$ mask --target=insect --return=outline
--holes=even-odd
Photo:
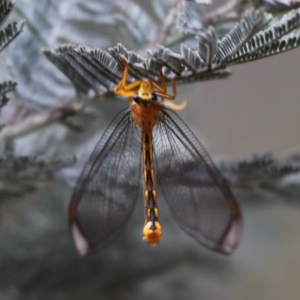
[[[176,98],[176,89],[175,76],[172,81],[173,94],[168,94],[165,79],[161,71],[159,81],[140,80],[128,83],[128,65],[123,57],[124,69],[122,80],[115,87],[115,94],[131,99],[130,107],[118,113],[106,130],[95,148],[83,170],[72,195],[69,211],[70,227],[74,242],[79,254],[83,256],[100,250],[116,238],[123,229],[132,214],[138,195],[141,177],[143,181],[145,220],[143,231],[144,240],[151,245],[156,245],[162,237],[162,226],[159,219],[159,211],[157,201],[157,185],[159,185],[174,218],[182,229],[202,245],[219,253],[230,254],[238,244],[241,228],[241,215],[239,207],[229,187],[203,147],[188,127],[172,109],[182,109],[186,104],[176,105],[170,101]]]

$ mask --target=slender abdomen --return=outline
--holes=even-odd
[[[144,240],[151,245],[156,245],[160,241],[162,234],[162,229],[158,217],[157,197],[156,188],[156,178],[154,161],[153,150],[152,130],[146,131],[142,131],[142,144],[143,166],[143,185],[144,189],[145,209],[145,224],[143,230]]]

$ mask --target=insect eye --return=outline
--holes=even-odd
[[[133,101],[137,103],[140,103],[140,99],[141,100],[139,96],[137,95],[136,95],[133,97]]]
[[[157,101],[157,95],[153,93],[152,92],[152,96],[151,100],[153,101]]]

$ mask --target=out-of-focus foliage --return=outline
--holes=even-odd
[[[299,7],[299,1],[295,0],[252,0],[253,3],[256,8],[266,10],[273,13],[281,13]]]
[[[261,155],[256,155],[251,158],[231,163],[229,162],[224,162],[219,165],[219,167],[223,174],[230,183],[233,189],[244,199],[267,199],[273,201],[277,201],[281,203],[285,203],[299,207],[299,199],[300,187],[299,183],[300,167],[300,155],[296,154],[280,159],[275,158],[271,153]]]
[[[24,21],[19,22],[9,23],[5,28],[0,30],[0,52],[2,52],[19,34],[21,32],[24,25]],[[15,90],[17,83],[10,80],[0,83],[0,109],[8,103],[9,99],[6,94],[10,92]],[[10,0],[0,0],[0,26],[2,26],[10,14],[14,6],[14,1]]]
[[[0,52],[8,46],[16,37],[22,30],[24,24],[24,20],[20,22],[16,22],[8,24],[4,29],[0,31]],[[0,26],[2,26],[11,12],[14,6],[15,2],[11,0],[1,0],[0,3]]]
[[[227,162],[220,164],[220,168],[224,173],[229,181],[234,186],[249,186],[253,183],[257,184],[263,184],[270,181],[274,181],[282,179],[286,176],[295,174],[300,171],[300,155],[293,155],[281,160],[275,158],[270,154],[265,154],[263,155],[256,155],[252,158],[239,161],[231,163]]]
[[[143,221],[140,212],[134,217],[125,234],[109,249],[96,258],[84,261],[77,258],[68,233],[67,224],[67,208],[71,190],[69,186],[74,185],[82,167],[100,136],[103,128],[120,108],[126,106],[127,102],[112,98],[112,89],[121,76],[123,70],[118,56],[123,54],[130,67],[130,80],[144,77],[156,79],[161,66],[168,81],[176,74],[180,83],[225,78],[231,75],[228,66],[284,52],[299,46],[299,8],[278,18],[268,13],[281,13],[298,7],[298,3],[290,2],[285,5],[269,5],[264,1],[253,5],[260,10],[252,9],[248,1],[230,1],[229,6],[222,6],[207,12],[208,1],[152,1],[36,0],[16,1],[14,18],[26,18],[26,29],[0,57],[6,60],[10,74],[19,83],[13,99],[2,109],[0,123],[5,125],[0,132],[0,241],[0,298],[7,299],[149,299],[154,293],[143,293],[157,272],[166,273],[180,262],[201,266],[202,275],[220,276],[220,284],[224,284],[222,270],[226,269],[230,274],[236,272],[228,264],[211,257],[195,248],[177,230],[162,207],[161,211],[165,231],[164,242],[156,249],[148,249],[141,241],[140,229]],[[285,199],[296,199],[300,193],[297,181],[292,179],[298,174],[298,157],[279,160],[270,156],[257,156],[244,162],[226,163],[219,166],[236,193],[243,192],[240,202],[252,193],[260,193],[257,202],[263,202],[266,198],[292,195]],[[165,276],[161,281],[163,286],[157,299],[175,298],[177,291]],[[199,294],[193,295],[192,289],[187,289],[187,293],[181,298],[200,299]],[[6,91],[13,83],[3,85],[2,90]],[[19,23],[10,32],[21,27]],[[5,40],[10,42],[11,33]]]
[[[9,80],[9,81],[4,82],[0,84],[0,108],[1,108],[6,105],[9,100],[9,98],[5,95],[8,93],[15,90],[17,83]]]
[[[14,147],[11,147],[12,141],[7,141],[4,155],[0,157],[0,179],[2,192],[22,195],[28,191],[32,191],[39,186],[38,182],[55,178],[55,173],[62,169],[74,164],[76,160],[75,156],[58,157],[50,159],[44,159],[40,157],[30,156],[14,156]]]

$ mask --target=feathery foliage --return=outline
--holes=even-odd
[[[2,0],[0,3],[0,27],[3,24],[11,12],[13,8],[14,4],[14,1],[8,0]]]
[[[300,157],[298,154],[292,155],[281,160],[275,158],[272,154],[268,153],[263,155],[255,155],[251,158],[231,163],[227,162],[222,162],[219,166],[233,186],[245,185],[250,184],[254,182],[258,183],[259,182],[263,183],[282,179],[287,176],[295,174],[300,172]]]
[[[16,22],[8,24],[4,30],[0,30],[0,52],[2,52],[21,32],[24,25],[24,21],[19,21],[21,22]],[[2,83],[0,83],[0,109],[8,103],[9,99],[6,94],[10,92],[15,90],[17,83],[9,80]],[[14,6],[15,2],[11,0],[0,0],[0,27],[5,22],[12,10]]]
[[[0,156],[0,180],[1,184],[0,189],[0,193],[14,193],[14,191],[21,194],[39,187],[39,182],[47,180],[56,177],[56,173],[62,169],[73,165],[76,161],[76,156],[67,156],[52,158],[44,158],[33,156],[16,156],[15,154],[14,145],[12,140],[7,140],[4,156]]]
[[[15,90],[17,83],[9,80],[10,81],[6,81],[0,84],[0,109],[4,106],[6,105],[9,100],[9,98],[5,95],[8,93],[14,90]]]
[[[5,29],[0,31],[0,52],[2,52],[21,32],[25,22],[23,21],[22,21],[18,23],[15,22],[11,24],[8,24],[6,28]]]
[[[60,46],[54,50],[44,50],[46,57],[64,73],[73,83],[77,91],[86,94],[90,89],[99,94],[111,91],[116,83],[121,78],[122,64],[119,57],[123,56],[128,64],[130,69],[131,80],[145,78],[158,80],[161,67],[168,82],[175,76],[178,82],[190,82],[223,78],[227,78],[230,74],[227,66],[262,58],[296,48],[299,44],[300,9],[291,11],[278,20],[272,17],[270,13],[263,12],[258,10],[250,9],[244,15],[225,36],[219,39],[215,29],[211,26],[204,30],[196,29],[194,38],[198,45],[198,49],[193,49],[185,44],[181,44],[179,53],[163,46],[157,46],[153,49],[148,51],[148,57],[144,57],[133,51],[127,50],[122,44],[118,44],[114,47],[103,50],[96,48],[90,48],[85,46],[67,45]]]
[[[256,8],[261,9],[267,10],[268,12],[277,13],[282,13],[288,11],[292,9],[298,8],[300,5],[299,1],[295,0],[252,0],[253,3]]]
[[[300,207],[299,197],[300,189],[299,183],[300,161],[300,155],[298,153],[282,159],[275,158],[272,154],[256,155],[251,158],[231,163],[227,162],[222,163],[219,165],[220,169],[233,188],[237,193],[239,195],[245,199],[251,199],[253,201],[255,198],[268,200],[272,202],[276,201],[282,203],[294,206],[298,208]]]

